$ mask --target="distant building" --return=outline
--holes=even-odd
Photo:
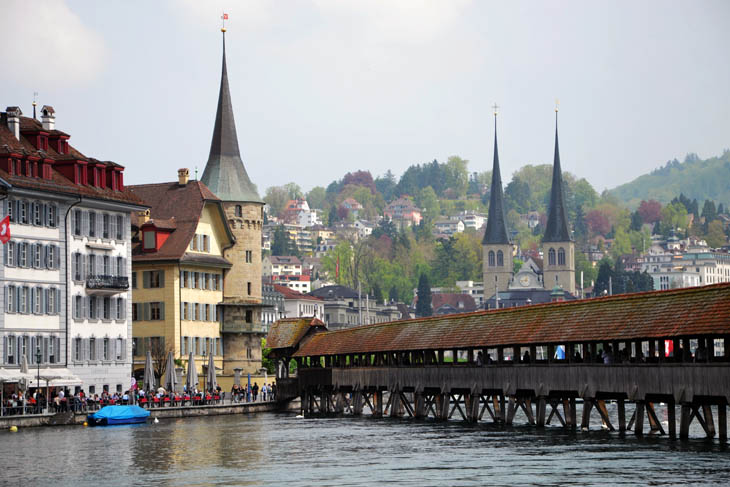
[[[434,233],[447,236],[452,236],[457,233],[462,233],[465,229],[465,225],[463,221],[446,218],[435,220],[433,224],[434,230],[433,228]]]
[[[367,238],[368,236],[372,234],[375,224],[362,220],[358,220],[354,222],[354,225],[357,230],[357,234],[359,239]]]
[[[280,319],[286,317],[285,305],[283,293],[277,292],[273,284],[263,283],[262,286],[263,301],[262,316],[262,321],[267,331],[270,327],[271,324]]]
[[[263,259],[262,270],[262,275],[266,277],[286,275],[302,275],[302,262],[297,256],[268,256]]]
[[[461,313],[465,313],[477,311],[477,307],[474,299],[470,295],[461,293],[444,293],[439,292],[431,294],[432,298],[431,301],[433,316]],[[415,295],[413,305],[415,307],[418,301],[418,296]]]
[[[385,217],[389,219],[399,228],[419,225],[422,219],[421,210],[408,198],[401,197],[387,205],[384,211]]]
[[[353,198],[347,198],[340,203],[340,208],[346,209],[356,220],[359,216],[359,212],[363,210],[363,206],[359,202]]]
[[[329,329],[347,328],[364,324],[381,323],[399,319],[401,315],[396,306],[383,305],[378,303],[363,293],[360,299],[356,290],[340,285],[323,286],[311,292],[311,294],[324,300],[324,321]]]
[[[304,317],[315,317],[321,320],[324,319],[324,302],[322,298],[302,293],[281,285],[274,285],[276,291],[282,294],[284,300],[285,314],[285,318]]]
[[[462,222],[465,230],[468,229],[479,230],[485,225],[487,220],[487,216],[483,214],[471,210],[467,210],[462,212],[457,215],[451,217],[452,220],[457,220]]]

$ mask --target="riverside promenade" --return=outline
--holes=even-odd
[[[150,412],[150,420],[160,419],[242,414],[248,414],[266,412],[289,411],[299,411],[299,401],[278,400],[274,401],[238,402],[225,400],[218,404],[195,406],[168,406],[147,408]],[[36,414],[14,415],[0,418],[0,430],[7,429],[14,425],[20,428],[42,426],[75,425],[82,425],[92,411],[81,411],[77,412],[69,411],[70,412]]]

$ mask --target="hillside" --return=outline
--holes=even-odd
[[[638,206],[641,200],[653,199],[665,204],[669,202],[679,194],[683,194],[690,199],[696,199],[700,201],[708,199],[727,205],[730,200],[730,150],[726,150],[721,156],[702,160],[694,154],[689,154],[682,163],[676,160],[670,161],[664,166],[623,185],[609,191],[610,194],[626,204],[629,208],[634,209]]]

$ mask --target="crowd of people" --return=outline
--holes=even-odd
[[[142,407],[191,406],[222,404],[226,401],[226,393],[218,386],[203,391],[194,386],[189,392],[187,386],[183,386],[182,392],[167,391],[161,387],[154,391],[138,389],[109,393],[106,389],[100,394],[89,395],[80,387],[72,395],[68,388],[61,387],[49,388],[49,398],[45,397],[43,389],[28,390],[24,392],[19,390],[9,394],[3,399],[1,411],[2,416],[27,414],[42,414],[45,409],[48,413],[68,412],[66,411],[81,412],[94,411],[108,405],[122,405],[137,404]],[[252,386],[248,384],[242,386],[234,385],[228,399],[232,403],[271,401],[276,399],[276,383],[264,384],[260,387],[255,381]]]

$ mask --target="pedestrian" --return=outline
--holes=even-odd
[[[272,383],[271,388],[271,399],[273,402],[276,398],[277,388],[276,383]]]
[[[253,401],[256,402],[258,397],[259,387],[256,381],[254,384],[252,388],[253,397]]]

